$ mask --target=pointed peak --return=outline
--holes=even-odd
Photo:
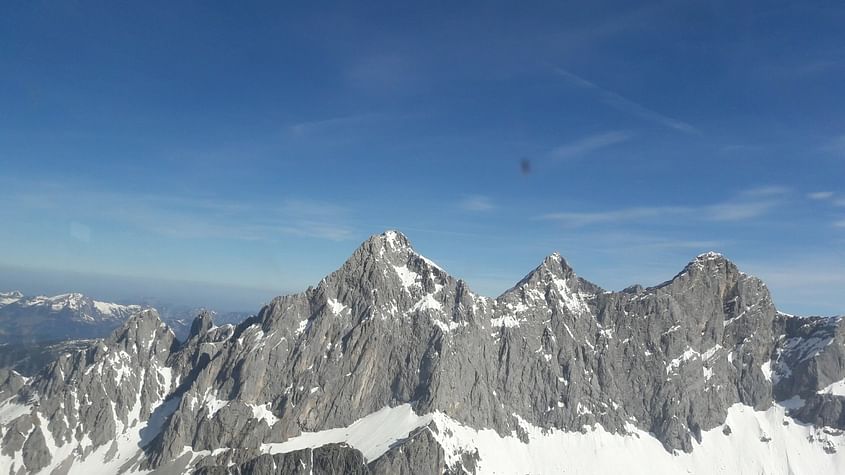
[[[405,235],[398,231],[394,230],[388,230],[380,234],[376,234],[371,236],[361,244],[356,252],[365,251],[382,255],[386,252],[392,253],[413,250],[411,243]]]
[[[402,233],[396,230],[388,230],[383,233],[371,236],[364,245],[370,244],[370,248],[376,251],[380,255],[387,253],[393,255],[400,255],[404,256],[412,253],[417,254],[410,240]]]
[[[699,254],[694,260],[699,261],[720,260],[718,259],[726,260],[723,254],[714,251],[710,251],[705,253]]]
[[[734,266],[733,263],[722,254],[714,251],[710,251],[697,255],[686,267],[687,269],[692,267],[697,268],[725,265],[730,266]]]
[[[413,247],[409,239],[401,232],[394,230],[388,230],[380,234],[374,235],[368,239],[357,249],[353,255],[367,255],[376,257],[379,260],[391,263],[397,265],[404,265],[412,255],[420,259],[430,266],[442,271],[442,268],[429,259],[418,253]]]
[[[188,338],[189,339],[204,334],[213,327],[213,313],[204,309],[196,316],[192,323]]]
[[[519,288],[527,284],[532,285],[539,283],[545,285],[553,281],[557,281],[564,282],[568,279],[574,276],[574,272],[565,259],[557,252],[555,252],[543,259],[541,263],[531,271],[513,287],[504,293],[503,296],[514,289]]]
[[[132,315],[117,328],[113,332],[110,337],[112,340],[116,340],[126,333],[136,333],[144,329],[155,328],[160,325],[164,324],[158,313],[155,309],[144,309]]]
[[[540,265],[535,270],[535,272],[546,269],[556,275],[561,276],[575,272],[563,256],[559,252],[555,251],[544,259]]]
[[[391,283],[398,282],[406,288],[419,287],[420,282],[431,281],[441,286],[451,277],[439,266],[414,250],[409,239],[399,231],[389,230],[382,233],[371,236],[359,246],[341,267],[321,281],[317,288],[333,287],[339,279],[343,281],[358,280],[377,281],[376,285],[382,285],[382,280],[387,279]]]
[[[671,279],[652,288],[659,288],[664,287],[686,276],[716,275],[724,271],[729,274],[740,273],[736,265],[728,259],[722,254],[714,251],[710,251],[698,255],[692,260],[677,274]]]
[[[543,260],[544,263],[552,261],[559,261],[563,258],[559,252],[557,251],[556,251],[551,254],[545,257],[544,262]]]
[[[406,236],[402,233],[396,230],[388,230],[376,237],[384,240],[387,245],[393,248],[408,248],[412,247],[410,242]]]

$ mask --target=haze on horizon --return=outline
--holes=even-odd
[[[443,6],[382,3],[293,6],[274,3],[85,5],[42,2],[11,3],[0,9],[0,247],[0,291],[19,288],[31,294],[82,291],[103,298],[160,297],[230,310],[255,310],[271,296],[302,290],[337,268],[366,237],[392,228],[403,231],[419,251],[484,295],[499,295],[555,250],[562,253],[582,277],[614,291],[635,283],[651,286],[670,278],[699,253],[715,249],[768,284],[780,310],[797,314],[845,314],[845,54],[845,4],[614,2],[506,6],[480,2]]]

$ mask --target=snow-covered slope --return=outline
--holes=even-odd
[[[440,412],[418,416],[409,404],[379,410],[345,427],[303,434],[281,443],[262,445],[262,453],[284,453],[336,443],[344,443],[361,452],[367,462],[376,460],[419,428],[429,431],[444,450],[447,467],[461,464],[463,454],[477,454],[476,470],[480,473],[501,474],[621,473],[646,475],[687,473],[708,474],[844,473],[845,467],[845,436],[842,432],[798,423],[787,416],[785,407],[777,404],[765,411],[757,411],[740,404],[730,407],[724,425],[705,432],[691,453],[669,452],[650,434],[631,426],[626,434],[611,434],[597,423],[577,431],[543,430],[524,421],[509,435],[501,435],[490,429],[473,429]]]

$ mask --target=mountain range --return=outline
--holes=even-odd
[[[93,338],[105,336],[131,316],[141,311],[144,307],[137,305],[123,305],[94,300],[80,293],[69,293],[51,297],[43,296],[28,297],[17,291],[0,293],[0,343],[13,343],[85,338]]]
[[[53,296],[26,296],[20,291],[0,292],[0,368],[10,368],[24,375],[31,375],[58,356],[68,351],[82,349],[93,343],[94,339],[106,337],[133,315],[147,308],[155,308],[181,342],[187,337],[194,317],[201,312],[209,312],[217,324],[238,323],[249,317],[250,313],[238,312],[217,313],[208,309],[169,305],[161,302],[149,302],[142,304],[122,304],[100,301],[79,293],[69,293]]]
[[[198,314],[183,342],[153,309],[139,309],[108,336],[80,350],[66,352],[32,377],[0,369],[0,472],[21,473],[375,473],[841,473],[845,467],[845,330],[840,317],[798,317],[778,312],[766,285],[717,253],[700,254],[668,282],[652,287],[633,286],[620,292],[607,291],[577,275],[560,254],[553,254],[497,299],[482,296],[415,251],[404,234],[389,231],[366,240],[339,269],[302,293],[278,297],[240,324],[215,326],[208,312]]]

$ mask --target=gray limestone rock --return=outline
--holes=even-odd
[[[27,470],[34,473],[47,466],[51,460],[51,454],[47,448],[44,436],[40,427],[36,426],[30,433],[22,447],[22,451],[23,463]]]
[[[372,473],[378,475],[432,475],[443,474],[448,470],[443,450],[432,435],[431,428],[422,426],[399,444],[393,447],[376,460],[369,463],[369,468]],[[474,473],[473,467],[466,467],[468,473]]]
[[[282,454],[262,454],[245,461],[233,464],[207,461],[203,461],[195,473],[199,475],[249,475],[298,474],[335,475],[343,474],[356,475],[371,474],[360,452],[344,444],[328,444],[317,448],[300,450]]]

